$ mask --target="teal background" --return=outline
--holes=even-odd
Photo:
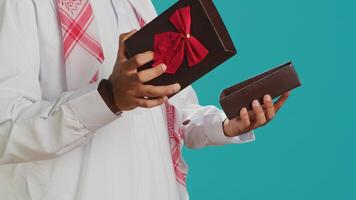
[[[271,0],[267,1],[257,0],[214,0],[239,51],[238,55],[194,84],[203,105],[211,104],[218,105],[218,97],[222,89],[260,73],[286,61],[293,60],[304,86],[295,90],[285,106],[274,121],[267,126],[256,131],[257,141],[253,143],[220,147],[211,147],[198,150],[185,150],[185,158],[190,166],[188,183],[191,199],[202,199],[206,200],[229,199],[258,200],[262,199],[285,200],[317,199],[330,200],[356,200],[356,90],[356,60],[356,0]],[[153,0],[160,13],[176,1],[170,0]]]

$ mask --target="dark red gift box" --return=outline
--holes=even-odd
[[[179,1],[141,29],[127,40],[125,42],[128,58],[147,51],[154,51],[155,55],[154,61],[138,69],[143,70],[162,63],[168,66],[167,72],[163,75],[147,83],[151,85],[167,85],[176,83],[180,83],[182,89],[190,85],[195,81],[231,57],[236,54],[236,50],[224,24],[216,8],[211,0],[179,0]]]

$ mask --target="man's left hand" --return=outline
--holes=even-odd
[[[250,131],[266,125],[268,123],[273,119],[278,111],[284,104],[288,98],[290,94],[290,92],[283,94],[274,104],[270,95],[265,95],[263,99],[263,106],[258,100],[254,100],[252,103],[253,110],[249,112],[246,108],[242,108],[240,112],[240,116],[232,120],[226,119],[223,124],[224,134],[229,137],[234,137],[246,133]]]

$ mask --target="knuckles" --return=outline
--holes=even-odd
[[[258,109],[257,107],[255,111],[256,115],[260,115],[260,116],[265,114],[261,106],[258,107]]]
[[[159,76],[163,74],[164,72],[164,70],[160,67],[154,67],[153,70],[154,68],[154,72],[156,76]]]
[[[245,120],[247,121],[244,121],[243,125],[243,129],[248,129],[251,125],[251,124],[249,120]]]
[[[122,33],[124,34],[120,34],[119,38],[119,42],[122,44],[124,44],[124,42],[127,38],[129,34],[130,33]]]
[[[133,60],[133,64],[137,66],[144,66],[142,65],[146,64],[146,62],[153,59],[153,56],[148,52],[144,52],[146,53],[142,53],[138,54],[132,58]]]
[[[139,83],[144,83],[145,81],[144,76],[146,75],[142,74],[145,72],[142,72],[138,73],[136,77],[136,81],[141,82]]]
[[[120,42],[124,40],[124,39],[127,34],[123,33],[124,34],[120,34],[119,39]]]
[[[151,87],[150,87],[146,89],[145,94],[148,96],[153,97],[155,95]]]
[[[134,60],[132,60],[134,65],[139,66],[140,66],[144,65],[143,58],[144,55],[143,54],[139,54],[132,58]]]
[[[148,108],[149,108],[149,105],[148,101],[144,101],[141,103],[141,107]]]

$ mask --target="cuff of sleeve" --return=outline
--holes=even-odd
[[[69,106],[77,117],[80,122],[89,130],[94,131],[109,123],[119,117],[113,113],[108,107],[97,90],[99,82],[88,86],[75,92],[74,93],[68,103]]]
[[[210,128],[214,129],[206,131],[208,138],[218,145],[231,144],[247,143],[248,142],[255,141],[255,136],[253,132],[251,131],[240,135],[235,137],[227,137],[224,132],[223,127],[223,121],[227,118],[225,114],[222,111],[220,115],[216,115],[211,121],[212,125]]]

